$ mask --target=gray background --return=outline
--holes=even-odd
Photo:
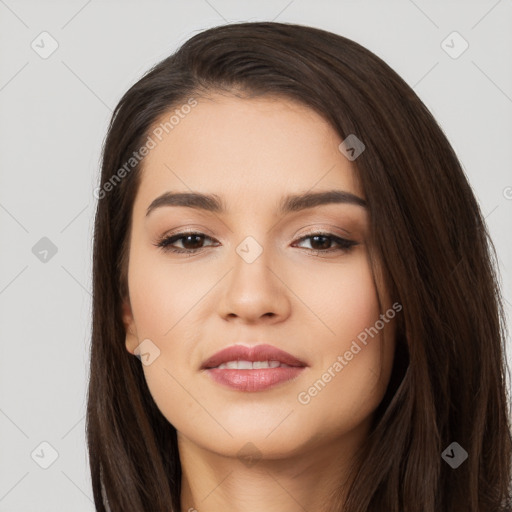
[[[359,42],[385,60],[413,87],[439,122],[459,156],[485,214],[499,256],[507,313],[510,319],[512,270],[511,224],[512,214],[512,0],[492,0],[447,2],[422,0],[378,1],[281,0],[250,2],[219,0],[193,0],[185,2],[89,0],[45,1],[0,0],[0,225],[2,238],[0,256],[0,511],[93,511],[84,426],[90,336],[92,227],[96,201],[92,193],[98,181],[100,151],[111,111],[124,92],[149,68],[198,31],[227,22],[269,20],[300,23],[330,30]],[[53,54],[43,59],[39,52],[51,50],[51,36],[39,36],[46,30],[59,45]],[[464,42],[453,35],[441,43],[456,30],[470,46],[455,59]],[[59,455],[53,462],[53,449]]]

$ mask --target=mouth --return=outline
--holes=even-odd
[[[226,369],[250,369],[273,368],[282,366],[287,367],[307,367],[307,363],[288,353],[271,345],[263,344],[252,346],[247,346],[238,344],[230,346],[216,353],[202,363],[201,369],[208,369],[217,368],[224,364]]]
[[[270,345],[260,345],[249,347],[242,345],[233,345],[215,354],[203,363],[201,367],[215,382],[239,391],[255,392],[264,390],[295,378],[307,367],[307,363],[295,357],[290,354]]]
[[[249,370],[256,369],[279,368],[290,368],[295,366],[282,363],[278,360],[255,361],[241,360],[233,360],[221,364],[213,368],[224,369],[228,369]]]

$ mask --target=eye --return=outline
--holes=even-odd
[[[310,250],[316,253],[347,252],[354,246],[357,245],[357,242],[339,237],[331,233],[319,232],[311,233],[299,239],[298,242],[301,242],[305,240],[310,240],[311,249]],[[338,247],[330,247],[333,241]]]
[[[182,232],[169,236],[165,236],[154,245],[160,248],[165,252],[169,252],[192,255],[201,251],[204,247],[199,246],[206,240],[215,240],[201,232]],[[347,252],[354,246],[357,245],[357,242],[339,237],[331,233],[315,232],[300,238],[297,242],[302,242],[306,240],[310,240],[311,247],[310,251],[316,253]],[[183,248],[176,247],[172,244],[181,241]],[[332,241],[338,246],[331,247]]]
[[[192,254],[197,252],[201,248],[196,245],[200,244],[202,239],[214,240],[201,232],[182,232],[171,236],[165,236],[154,245],[160,248],[165,252],[183,253]],[[184,249],[171,246],[177,241],[181,241],[182,240],[187,240],[181,244],[184,245]]]

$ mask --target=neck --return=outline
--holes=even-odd
[[[303,448],[294,455],[283,458],[266,458],[252,445],[248,445],[246,449],[250,454],[253,449],[253,456],[228,456],[213,452],[198,445],[178,433],[178,443],[182,468],[181,505],[181,512],[302,512],[307,511],[328,512],[332,509],[334,497],[342,502],[352,477],[350,465],[354,458],[356,449],[364,442],[360,431],[330,442],[323,439],[311,444],[308,449]]]

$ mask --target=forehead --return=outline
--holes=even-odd
[[[213,193],[223,197],[228,210],[230,206],[244,207],[273,204],[284,195],[317,190],[340,189],[363,197],[352,163],[337,150],[342,139],[325,119],[313,110],[292,100],[274,97],[242,98],[231,96],[213,95],[206,98],[198,98],[196,107],[178,112],[173,124],[166,123],[179,106],[174,107],[154,124],[159,130],[161,140],[153,135],[155,146],[143,160],[141,181],[134,208],[146,208],[156,196],[168,191]]]

